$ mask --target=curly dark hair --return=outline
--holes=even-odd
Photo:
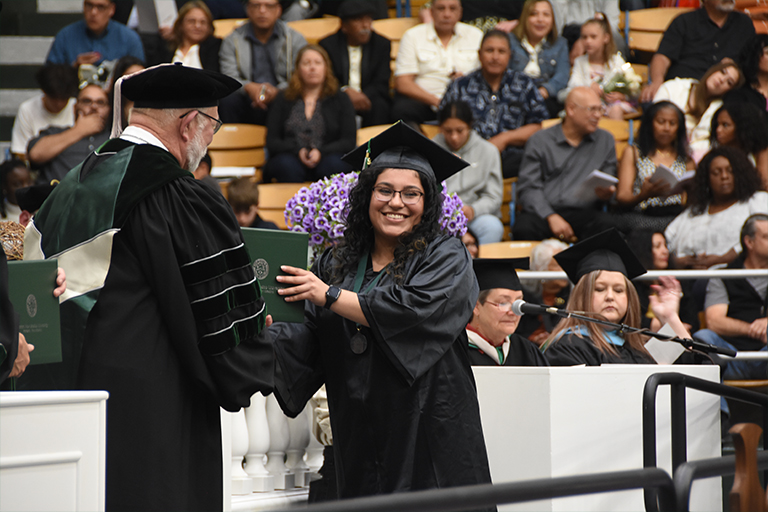
[[[674,145],[678,155],[684,158],[688,157],[688,145],[687,141],[685,117],[683,112],[674,103],[665,100],[654,103],[644,111],[637,138],[637,145],[642,156],[651,156],[656,150],[656,141],[654,135],[654,119],[659,112],[664,109],[672,109],[676,114],[678,121],[678,130],[676,140]]]
[[[357,184],[350,192],[346,214],[344,239],[334,248],[333,256],[336,263],[330,281],[337,284],[348,274],[355,271],[361,256],[373,248],[375,234],[369,213],[369,209],[374,186],[378,177],[387,168],[368,168],[360,173]],[[419,251],[426,249],[427,245],[441,233],[440,220],[442,213],[442,188],[435,178],[418,173],[425,192],[424,199],[424,209],[421,220],[414,230],[400,236],[400,246],[395,250],[394,259],[386,272],[392,275],[397,283],[401,284],[404,277],[404,267],[409,258]]]
[[[743,151],[732,147],[723,146],[715,148],[705,155],[698,166],[693,181],[693,186],[688,198],[688,202],[691,212],[695,216],[705,213],[712,198],[712,194],[710,182],[710,167],[714,159],[719,156],[726,158],[731,165],[734,182],[733,198],[740,202],[746,201],[760,188],[761,182],[760,176]]]
[[[743,48],[739,57],[739,63],[745,78],[746,83],[752,85],[758,82],[759,63],[763,53],[763,49],[768,45],[768,35],[764,34],[756,34]]]
[[[744,102],[729,102],[719,108],[713,115],[710,130],[710,141],[712,146],[718,145],[716,131],[718,124],[718,118],[721,112],[727,112],[734,124],[735,132],[735,146],[749,154],[758,152],[768,148],[768,129],[758,108],[754,105]]]

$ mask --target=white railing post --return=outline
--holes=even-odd
[[[288,420],[288,424],[290,433],[290,440],[287,453],[286,465],[295,477],[295,485],[298,487],[306,487],[309,483],[309,478],[304,478],[308,475],[309,467],[304,461],[305,450],[309,443],[310,431],[311,405],[308,402],[303,411],[296,418]]]
[[[232,471],[231,486],[231,493],[235,495],[243,495],[250,494],[253,490],[253,481],[245,472],[242,465],[244,457],[248,450],[248,429],[246,425],[245,413],[242,409],[235,413],[231,413],[232,423],[232,440],[231,447],[232,451],[231,464]]]
[[[244,411],[249,435],[249,447],[246,456],[245,471],[253,480],[253,492],[266,492],[275,490],[274,478],[264,466],[264,459],[269,448],[270,444],[269,426],[267,421],[266,404],[266,398],[260,393],[255,393],[251,398],[251,405]]]
[[[290,434],[288,426],[288,419],[283,413],[274,395],[270,395],[267,399],[266,408],[267,420],[269,428],[270,444],[267,455],[268,458],[266,467],[275,480],[275,489],[290,489],[295,487],[295,482],[294,475],[289,473],[284,462],[285,451],[289,445],[290,439]]]

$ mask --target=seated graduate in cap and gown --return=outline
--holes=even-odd
[[[232,209],[220,194],[195,179],[192,174],[217,128],[216,101],[237,89],[240,84],[225,75],[176,65],[161,65],[121,79],[115,93],[136,102],[129,127],[107,142],[66,175],[44,203],[26,232],[25,255],[28,259],[57,258],[69,278],[61,306],[63,363],[47,389],[104,389],[110,393],[107,411],[106,510],[220,510],[223,504],[220,407],[234,412],[249,404],[254,392],[270,393],[274,359],[266,326],[265,304]]]
[[[512,303],[523,298],[522,287],[514,267],[528,268],[528,258],[517,259],[473,259],[473,265],[480,291],[473,313],[473,317],[466,330],[469,341],[469,359],[472,366],[549,366],[538,347],[529,340],[515,333],[521,318],[512,312]]]
[[[344,237],[336,247],[324,251],[310,271],[291,267],[282,267],[290,275],[277,278],[289,287],[280,291],[290,300],[306,300],[305,321],[300,324],[272,324],[276,359],[275,394],[286,415],[297,416],[321,384],[326,383],[339,494],[341,498],[491,482],[473,375],[467,355],[466,327],[479,293],[470,257],[460,239],[442,232],[439,222],[442,210],[441,181],[468,165],[400,121],[344,158],[355,167],[363,166],[357,185],[351,190]]]
[[[616,229],[611,229],[586,239],[555,255],[557,261],[575,285],[570,295],[566,309],[609,322],[639,328],[641,324],[640,304],[635,288],[630,280],[645,273],[645,269]],[[630,333],[571,317],[562,319],[542,347],[545,356],[551,366],[568,366],[579,365],[598,366],[602,364],[656,364],[644,346],[648,337],[638,333]],[[662,323],[667,323],[681,338],[692,338],[678,316],[681,288],[680,283],[672,277],[662,275],[658,285],[651,285],[657,293],[650,298],[653,309]]]

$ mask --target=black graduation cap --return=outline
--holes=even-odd
[[[529,268],[529,258],[486,258],[473,260],[473,266],[479,286],[480,291],[497,288],[501,288],[520,291],[522,287],[515,269],[518,268],[525,269]]]
[[[608,230],[588,238],[557,254],[554,257],[574,284],[578,282],[581,277],[595,270],[601,270],[621,272],[630,280],[643,274],[647,271],[620,234],[614,227]]]
[[[468,163],[424,136],[402,121],[397,123],[345,155],[342,159],[356,169],[365,169],[369,167],[379,169],[386,168],[411,169],[428,176],[435,176],[438,184],[469,165]]]
[[[188,67],[179,63],[155,66],[131,75],[122,80],[121,91],[124,96],[134,102],[135,108],[203,108],[217,106],[219,100],[227,96],[241,87],[240,83],[236,80],[220,73]]]
[[[16,197],[18,206],[23,210],[34,214],[42,205],[51,193],[55,187],[55,184],[48,184],[46,185],[36,185],[28,187],[20,188],[16,190]]]

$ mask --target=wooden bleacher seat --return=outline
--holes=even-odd
[[[428,124],[420,124],[420,128],[422,132],[427,138],[431,139],[440,133],[440,129],[438,125]]]
[[[287,22],[287,25],[302,34],[309,44],[316,44],[321,40],[330,35],[338,31],[341,25],[341,21],[338,17],[332,16],[320,18],[299,20]]]
[[[509,241],[480,245],[479,248],[479,258],[514,258],[529,257],[534,248],[541,242],[538,241]]]
[[[245,19],[221,19],[213,21],[214,29],[214,36],[223,39],[229,35],[238,27],[249,21],[246,17]]]
[[[386,38],[391,41],[391,60],[396,59],[398,48],[399,50],[399,42],[403,35],[407,30],[420,23],[418,18],[404,17],[406,18],[390,18],[373,21],[372,26],[373,31]]]
[[[370,139],[378,135],[384,131],[392,125],[390,124],[384,124],[380,125],[377,125],[365,127],[358,129],[356,133],[356,137],[357,145],[361,145],[365,143]]]
[[[768,506],[766,502],[766,494],[761,485],[758,473],[757,458],[758,448],[762,430],[759,426],[753,423],[739,423],[730,429],[735,450],[736,468],[733,485],[730,492],[729,501],[729,511],[734,512],[768,512]]]
[[[693,10],[692,8],[675,8],[652,8],[629,11],[628,35],[630,51],[640,51],[653,53],[657,50],[664,33],[667,28],[674,19],[681,14]],[[626,30],[625,23],[625,19],[622,15],[620,19],[620,28]]]
[[[274,222],[281,229],[288,229],[284,216],[285,204],[303,187],[308,187],[311,183],[261,183],[258,185],[259,195],[259,214],[263,219]]]
[[[389,18],[393,19],[398,17],[398,13],[397,8],[400,3],[401,11],[399,17],[417,17],[422,6],[428,4],[430,0],[409,0],[410,7],[410,11],[405,8],[405,3],[400,0],[387,0],[388,10],[388,14]]]
[[[221,129],[214,135],[213,140],[208,149],[214,166],[219,167],[250,167],[261,168],[265,162],[265,156],[264,149],[266,141],[266,128],[258,125],[229,123],[222,125]]]

